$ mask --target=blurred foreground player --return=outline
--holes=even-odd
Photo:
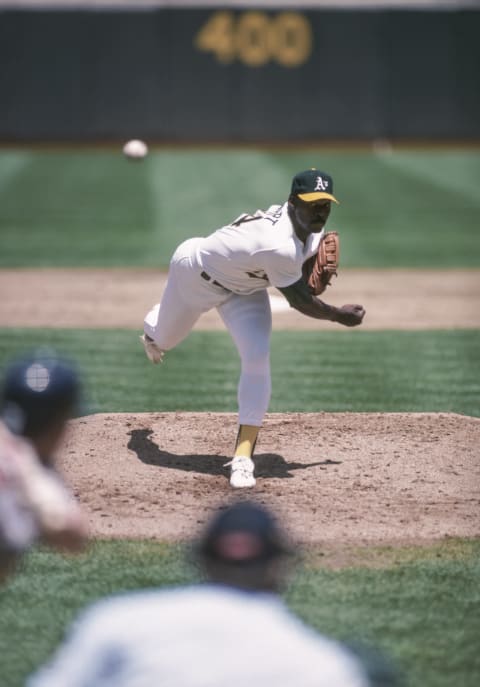
[[[343,645],[320,635],[291,614],[276,593],[282,587],[289,547],[274,517],[262,507],[249,502],[237,504],[220,511],[212,520],[195,548],[199,562],[207,578],[207,583],[163,591],[149,590],[125,594],[99,602],[86,611],[73,627],[70,636],[50,664],[31,677],[26,687],[157,687],[161,685],[180,687],[352,687],[372,687],[362,662]]]
[[[35,353],[11,363],[6,371],[0,393],[0,578],[6,577],[19,559],[37,540],[61,550],[76,551],[82,548],[87,536],[86,523],[77,503],[55,469],[54,456],[79,399],[80,384],[76,373],[71,366],[54,355],[41,355]]]

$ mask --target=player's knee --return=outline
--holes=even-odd
[[[248,352],[247,352],[241,356],[242,369],[244,372],[257,374],[268,373],[270,366],[270,354],[269,349],[261,346],[254,346],[249,348]]]

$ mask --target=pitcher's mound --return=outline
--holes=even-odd
[[[236,432],[236,415],[227,413],[124,413],[89,416],[74,420],[60,467],[88,514],[93,535],[102,538],[118,537],[181,540],[193,538],[217,507],[240,498],[253,498],[273,509],[296,540],[306,543],[347,544],[422,542],[451,536],[480,537],[480,463],[477,456],[480,443],[480,419],[452,414],[379,414],[321,413],[269,414],[259,437],[255,456],[257,487],[233,492],[228,481],[229,468],[223,466],[230,458]]]

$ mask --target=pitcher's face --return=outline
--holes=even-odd
[[[310,202],[306,202],[296,198],[290,201],[294,220],[298,225],[302,232],[308,234],[321,232],[327,222],[331,209],[331,201],[326,199]]]

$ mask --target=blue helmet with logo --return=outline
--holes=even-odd
[[[6,369],[0,394],[0,410],[3,420],[12,432],[29,437],[34,437],[53,424],[66,421],[74,412],[80,397],[80,384],[78,375],[72,364],[59,358],[54,352],[40,351],[14,361]]]

